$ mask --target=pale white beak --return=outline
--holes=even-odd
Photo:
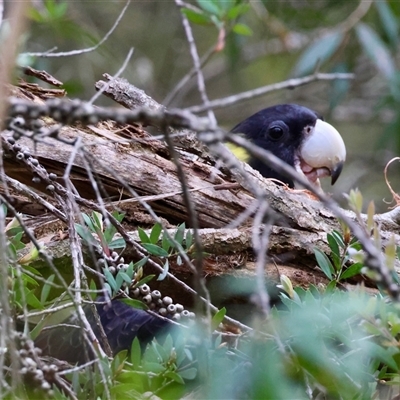
[[[333,186],[341,173],[346,156],[346,149],[342,138],[338,131],[331,125],[317,118],[315,126],[310,126],[305,128],[305,138],[301,146],[296,164],[296,169],[301,171],[307,178],[310,182],[315,183],[319,186],[318,178],[326,176],[331,176],[331,182]]]

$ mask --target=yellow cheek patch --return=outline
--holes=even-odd
[[[246,150],[241,147],[235,145],[231,143],[225,143],[225,144],[229,149],[240,161],[247,162],[249,161],[250,157]]]

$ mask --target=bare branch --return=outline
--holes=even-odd
[[[220,99],[212,100],[207,105],[200,105],[188,107],[186,110],[194,113],[198,113],[206,111],[210,109],[214,109],[224,108],[240,102],[258,97],[271,92],[286,89],[293,89],[315,81],[328,81],[340,79],[354,79],[354,74],[348,73],[318,73],[300,78],[295,78],[274,84],[258,88]]]

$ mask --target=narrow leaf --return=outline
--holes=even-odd
[[[159,239],[162,229],[162,227],[160,223],[156,223],[153,227],[150,234],[150,243],[155,244],[159,241]]]
[[[323,63],[329,59],[339,47],[343,40],[344,35],[341,31],[337,31],[324,36],[320,39],[318,39],[311,44],[303,53],[295,66],[294,71],[294,76],[300,76],[304,75],[313,71],[318,63]]]
[[[168,252],[167,252],[162,248],[161,247],[151,243],[142,243],[142,245],[151,255],[159,257],[166,257],[168,256]]]
[[[52,286],[53,281],[54,283],[55,275],[53,274],[49,276],[49,277],[46,281],[46,282],[43,286],[40,299],[41,304],[43,304],[46,302]]]
[[[119,238],[114,240],[113,239],[110,243],[109,241],[108,247],[111,249],[121,249],[126,247],[126,243],[124,239],[123,238]]]
[[[83,213],[82,216],[84,220],[84,221],[88,227],[91,231],[92,232],[96,232],[95,226],[92,220],[87,214]]]
[[[140,343],[137,337],[134,337],[136,338],[132,341],[130,357],[130,361],[133,365],[136,369],[137,368],[140,366],[141,360],[141,348]]]
[[[368,56],[375,65],[376,68],[389,80],[394,79],[396,68],[394,62],[386,45],[378,35],[372,28],[367,25],[363,23],[358,23],[356,29],[357,36],[363,48]]]
[[[139,227],[138,230],[138,234],[142,244],[147,243],[151,243],[150,240],[149,236],[147,234],[143,229]]]
[[[223,320],[226,314],[226,309],[227,308],[223,307],[213,316],[212,321],[212,328],[213,330],[217,329],[219,325]]]
[[[151,274],[153,275],[148,275],[139,281],[135,286],[136,287],[137,287],[146,283],[152,280],[155,276],[155,275]]]
[[[118,301],[120,301],[136,309],[147,310],[148,308],[146,304],[139,300],[128,298],[123,298]]]
[[[374,2],[374,4],[378,11],[379,16],[381,20],[381,24],[392,46],[392,47],[396,47],[398,43],[399,22],[397,18],[394,14],[386,0],[381,0]]]
[[[103,272],[107,281],[113,290],[116,291],[117,289],[117,285],[114,277],[108,269],[109,268],[105,268],[104,267]]]
[[[249,36],[253,35],[253,33],[252,29],[248,26],[244,24],[240,23],[238,23],[233,26],[232,30],[237,34],[245,36]]]
[[[315,248],[314,251],[315,256],[318,264],[321,269],[327,277],[331,280],[332,280],[332,274],[334,273],[334,269],[329,259],[326,255],[326,254],[319,250],[320,249]]]
[[[163,268],[163,272],[161,273],[157,279],[157,281],[161,281],[165,279],[169,271],[169,264],[168,259],[167,259],[164,264]]]
[[[92,220],[94,221],[94,225],[96,229],[96,232],[103,232],[103,217],[101,213],[94,211],[92,213]]]
[[[182,371],[179,371],[180,376],[184,379],[189,380],[194,380],[197,375],[197,369],[193,368],[189,368]]]
[[[193,235],[191,230],[189,229],[186,234],[185,243],[187,251],[192,246],[193,242]]]
[[[184,236],[185,228],[186,228],[185,223],[182,223],[178,228],[175,234],[175,238],[174,236],[175,241],[182,245],[183,240]]]
[[[362,263],[355,263],[346,269],[340,277],[341,280],[347,279],[359,274],[360,274],[361,270],[364,266],[364,264]]]
[[[197,0],[198,5],[205,11],[213,15],[219,16],[220,10],[216,4],[213,1],[209,0]]]
[[[200,25],[209,25],[211,22],[210,16],[206,14],[203,12],[197,12],[186,8],[182,8],[181,11],[188,19],[191,22]]]

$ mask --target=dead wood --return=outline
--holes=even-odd
[[[14,145],[7,140],[12,133],[2,131],[4,157],[3,161],[6,175],[32,188],[44,199],[54,206],[58,205],[48,188],[48,183],[38,179],[40,165],[57,176],[56,182],[62,184],[67,165],[71,165],[69,177],[81,199],[97,201],[91,178],[87,173],[88,159],[107,208],[125,211],[124,227],[137,240],[136,227],[150,227],[155,223],[138,200],[146,201],[162,219],[166,228],[171,228],[183,222],[190,228],[180,182],[166,144],[148,133],[143,126],[117,124],[114,120],[94,125],[85,126],[77,125],[60,127],[58,137],[45,139],[43,143],[34,143],[30,138],[22,137],[17,141],[39,161],[39,166],[33,166],[17,157]],[[235,229],[225,228],[233,221],[252,207],[257,200],[246,188],[243,182],[237,182],[234,173],[225,167],[218,165],[197,140],[195,133],[187,133],[176,140],[182,166],[185,172],[191,198],[196,208],[202,242],[207,255],[203,269],[206,277],[221,276],[254,276],[254,259],[251,240],[251,215]],[[277,281],[282,273],[289,276],[295,284],[306,285],[325,281],[317,267],[313,253],[314,246],[328,252],[326,234],[339,227],[335,215],[306,193],[288,190],[264,179],[246,164],[245,169],[265,191],[267,199],[275,215],[269,243],[269,260],[265,269],[267,278]],[[2,179],[2,192],[12,200],[16,209],[25,214],[27,225],[33,227],[38,239],[45,237],[50,250],[62,237],[63,223],[25,192],[9,185]],[[24,84],[10,89],[14,96],[36,102],[42,102],[54,93]],[[382,238],[386,241],[393,233],[400,244],[397,219],[376,216],[377,220],[387,221],[382,226]],[[185,265],[172,262],[170,271],[186,281],[190,280],[191,273]],[[43,120],[46,128],[56,127],[55,121],[48,118]],[[121,181],[133,189],[141,198],[134,198]],[[63,252],[68,252],[68,246],[63,246]],[[127,249],[125,254],[129,257],[131,249]],[[155,108],[157,103],[148,97]],[[88,212],[88,207],[82,207],[82,211]],[[104,82],[97,87],[104,87]],[[118,101],[124,103],[119,96]]]

